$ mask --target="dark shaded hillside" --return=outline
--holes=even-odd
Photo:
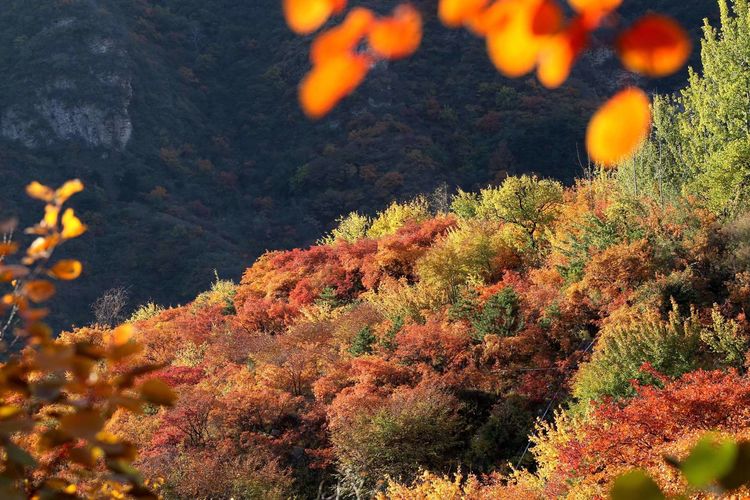
[[[296,85],[306,70],[307,40],[295,37],[284,27],[277,0],[242,2],[226,0],[39,0],[35,2],[9,0],[0,14],[0,68],[4,76],[0,89],[0,170],[3,176],[0,207],[3,213],[27,213],[22,187],[33,178],[53,184],[78,175],[89,187],[76,204],[93,233],[69,249],[85,259],[88,278],[52,309],[60,311],[59,322],[90,322],[89,304],[111,286],[129,287],[132,306],[150,299],[165,303],[187,300],[211,280],[215,268],[221,276],[238,276],[246,264],[265,249],[307,245],[324,231],[338,215],[355,209],[370,213],[391,201],[430,191],[444,183],[469,189],[496,182],[510,173],[531,171],[568,181],[580,172],[577,148],[590,112],[625,76],[602,50],[587,56],[568,85],[554,93],[543,89],[532,78],[510,81],[501,77],[490,65],[481,42],[462,31],[449,31],[430,20],[423,49],[411,60],[377,67],[363,87],[323,122],[309,123],[296,105]],[[678,15],[686,25],[697,27],[700,19],[716,10],[712,1],[631,2],[626,14],[652,8]],[[383,12],[396,2],[368,2]],[[434,11],[434,2],[419,2],[426,12]]]

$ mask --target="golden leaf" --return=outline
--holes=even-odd
[[[142,384],[140,387],[140,393],[143,399],[153,404],[167,406],[172,406],[177,398],[177,394],[166,384],[162,381],[157,379],[150,379]]]
[[[54,198],[55,193],[52,189],[36,181],[34,181],[26,186],[26,191],[29,196],[33,198],[48,202],[52,202]]]
[[[87,228],[75,215],[74,211],[69,208],[63,213],[62,219],[63,229],[61,235],[63,239],[70,239],[75,238],[83,234]]]
[[[74,179],[66,182],[60,188],[56,190],[55,194],[55,198],[58,204],[62,204],[66,201],[73,195],[77,193],[82,191],[84,187],[83,183],[78,179]]]

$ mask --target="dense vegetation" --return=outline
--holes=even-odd
[[[705,72],[691,75],[689,86],[676,97],[656,101],[661,120],[641,155],[613,173],[602,172],[569,186],[527,175],[509,177],[497,187],[395,203],[371,218],[354,212],[339,220],[339,226],[312,248],[267,252],[247,270],[239,284],[217,279],[212,288],[184,307],[143,306],[129,319],[144,350],[133,363],[165,364],[159,375],[180,395],[175,407],[141,413],[117,412],[107,429],[138,444],[141,454],[136,463],[148,477],[164,479],[161,493],[168,497],[334,497],[441,498],[448,494],[479,498],[605,497],[617,476],[635,467],[646,469],[666,494],[676,494],[689,488],[679,471],[666,464],[664,455],[683,458],[707,429],[738,440],[750,437],[748,368],[750,287],[747,202],[744,197],[745,156],[724,151],[742,151],[748,140],[731,111],[740,108],[715,99],[746,99],[731,92],[737,79],[733,68],[747,59],[750,11],[745,1],[735,1],[734,12],[722,5],[721,31],[707,27],[702,55]],[[663,150],[684,152],[699,139],[717,145],[715,161],[691,161]],[[111,336],[106,327],[90,327],[63,334],[63,341],[85,339],[96,344]],[[683,133],[683,120],[713,120],[704,134]],[[711,146],[700,149],[712,159]]]
[[[55,324],[90,323],[90,306],[107,288],[124,286],[131,293],[128,309],[151,299],[166,304],[184,303],[205,287],[216,269],[221,277],[238,279],[244,267],[267,248],[291,248],[310,244],[333,225],[337,216],[356,210],[371,215],[395,200],[403,201],[446,184],[472,190],[499,183],[506,175],[533,172],[569,183],[584,171],[583,134],[588,116],[615,87],[634,78],[621,71],[605,49],[584,56],[566,86],[550,92],[531,79],[510,80],[500,76],[487,59],[482,41],[465,32],[445,30],[434,17],[435,1],[418,2],[426,19],[424,48],[409,60],[377,65],[360,91],[323,122],[307,123],[296,103],[296,86],[308,68],[305,39],[298,39],[285,28],[278,0],[236,1],[219,0],[37,1],[9,0],[0,13],[0,65],[4,75],[0,108],[17,107],[32,119],[39,118],[38,103],[53,100],[108,109],[120,106],[128,91],[106,87],[96,75],[116,73],[131,84],[132,137],[124,149],[90,145],[76,135],[61,138],[42,121],[37,132],[49,142],[30,149],[17,141],[2,139],[2,213],[17,215],[32,210],[20,193],[30,179],[39,178],[53,185],[78,176],[89,187],[74,203],[89,224],[95,241],[73,243],[69,249],[84,261],[86,277],[66,291],[66,299],[54,303]],[[717,18],[716,4],[702,0],[649,2],[628,0],[621,10],[626,22],[650,8],[674,15],[696,35],[703,17]],[[119,52],[91,53],[90,40],[112,40]],[[684,74],[665,81],[645,81],[646,86],[670,90],[684,80]],[[380,13],[388,13],[396,2],[363,2]],[[70,26],[56,24],[71,17],[79,22]]]
[[[347,213],[311,247],[266,252],[251,264],[238,283],[216,277],[212,287],[184,306],[168,307],[149,301],[118,326],[117,319],[67,331],[53,339],[42,306],[57,290],[50,279],[75,280],[84,268],[78,260],[49,261],[60,242],[73,251],[87,227],[65,203],[84,186],[72,180],[56,191],[33,182],[26,193],[46,203],[44,219],[28,231],[36,237],[16,265],[12,259],[21,248],[4,236],[0,245],[0,281],[12,289],[0,302],[27,347],[0,367],[0,492],[58,498],[80,494],[96,497],[233,498],[377,498],[382,499],[505,498],[662,498],[666,495],[750,494],[750,321],[750,199],[747,195],[750,149],[750,69],[750,5],[747,0],[719,1],[720,23],[704,27],[700,70],[691,70],[684,90],[654,99],[654,130],[637,155],[612,170],[591,170],[568,186],[557,180],[530,174],[509,175],[482,189],[430,190],[372,212],[369,204]],[[170,167],[188,165],[190,156],[161,150]],[[142,3],[138,7],[173,20],[169,11]],[[407,129],[397,128],[405,144],[415,139]],[[351,110],[341,120],[362,118]],[[387,135],[376,128],[375,144]],[[3,223],[5,236],[16,229]]]

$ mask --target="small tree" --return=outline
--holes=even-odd
[[[111,327],[119,323],[123,318],[123,312],[128,300],[128,291],[122,287],[115,287],[104,292],[92,305],[92,310],[96,324],[103,326]]]
[[[549,227],[556,218],[563,199],[563,187],[559,182],[545,179],[540,180],[535,176],[524,175],[519,177],[515,176],[505,180],[500,188],[488,188],[481,191],[477,214],[479,218],[495,219],[518,226],[528,237],[531,247],[537,249],[541,232]]]

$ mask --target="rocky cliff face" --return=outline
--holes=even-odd
[[[51,20],[37,32],[28,34],[18,42],[35,62],[34,66],[48,71],[28,72],[25,78],[14,83],[23,85],[26,91],[22,97],[9,103],[0,113],[0,135],[34,149],[62,143],[75,143],[88,148],[125,149],[131,139],[133,128],[130,109],[133,93],[129,56],[122,34],[98,18],[104,15],[91,4],[83,3],[78,8],[60,12],[68,15],[70,11],[79,14]]]

